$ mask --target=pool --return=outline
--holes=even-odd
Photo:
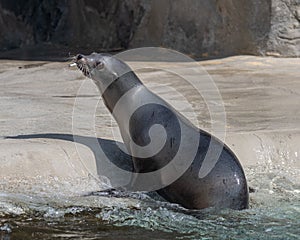
[[[92,178],[80,179],[61,179],[56,177],[24,179],[3,179],[1,183],[0,200],[0,240],[19,239],[151,239],[300,239],[300,182],[295,182],[297,170],[291,170],[281,169],[276,166],[261,166],[245,168],[250,187],[254,192],[250,193],[250,209],[239,211],[226,209],[221,211],[210,209],[198,211],[186,210],[177,205],[155,200],[144,193],[138,193],[123,197],[84,196],[84,192],[94,188],[99,182]]]

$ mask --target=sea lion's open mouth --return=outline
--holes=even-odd
[[[78,69],[82,71],[82,72],[86,77],[91,78],[90,74],[90,70],[88,66],[86,58],[83,55],[79,54],[73,58],[72,63],[68,66],[74,66],[76,65]]]

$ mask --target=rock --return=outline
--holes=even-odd
[[[298,6],[295,11],[295,15],[297,20],[300,21],[300,7]]]
[[[23,21],[19,21],[17,15],[12,12],[0,6],[0,50],[4,50],[21,47],[24,45],[29,44],[34,44],[32,28],[24,23]]]
[[[184,1],[178,0],[153,1],[141,0],[107,1],[89,1],[85,0],[71,1],[65,1],[55,0],[51,1],[41,0],[16,1],[0,0],[0,49],[4,50],[36,44],[47,43],[62,45],[70,48],[93,49],[98,51],[153,46],[161,46],[174,49],[196,57],[209,56],[220,56],[238,54],[265,54],[272,51],[280,56],[299,56],[300,49],[299,30],[300,3],[296,0],[257,0],[249,1],[245,0],[233,1],[188,0]]]
[[[300,2],[296,0],[272,0],[271,17],[271,26],[266,47],[267,51],[276,52],[281,56],[293,56],[300,57],[300,28],[299,24],[300,20]]]
[[[105,106],[93,82],[86,78],[76,69],[67,68],[67,63],[0,60],[0,120],[0,179],[7,177],[14,179],[33,176],[88,177],[89,175],[114,176],[115,172],[104,165],[104,154],[115,160],[114,164],[124,169],[130,169],[130,158],[121,151],[111,139],[121,140],[120,136],[113,133],[113,128],[116,124]],[[267,58],[248,56],[237,56],[226,58],[199,62],[217,85],[224,102],[226,113],[226,142],[237,155],[245,169],[250,166],[263,168],[268,167],[280,168],[287,171],[292,170],[300,177],[300,153],[300,131],[299,120],[300,83],[297,79],[300,73],[299,59]],[[172,70],[182,67],[188,68],[187,63],[161,62],[140,62],[130,62],[131,66],[142,70],[137,72],[144,84],[165,99],[196,125],[207,131],[211,130],[211,116],[203,99],[197,91],[180,77],[173,74]],[[205,82],[207,75],[191,71],[200,81]],[[152,70],[161,68],[171,70],[167,72]],[[194,109],[189,108],[182,99],[186,100]],[[176,89],[181,95],[173,94]],[[170,86],[173,90],[165,87]]]

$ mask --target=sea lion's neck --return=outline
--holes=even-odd
[[[138,86],[143,86],[143,84],[138,78],[133,71],[131,71],[124,74],[118,78],[113,81],[105,90],[102,94],[102,97],[106,106],[112,114],[115,106],[122,96],[127,92],[133,88],[140,87]]]

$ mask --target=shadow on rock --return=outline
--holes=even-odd
[[[123,143],[111,140],[99,138],[80,136],[76,135],[66,134],[44,133],[46,134],[35,134],[12,136],[8,136],[4,139],[39,139],[37,138],[63,140],[72,142],[82,144],[88,147],[93,153],[95,157],[97,172],[98,176],[105,176],[112,180],[111,184],[121,184],[122,178],[118,178],[118,176],[116,176],[115,169],[122,169],[128,176],[133,170],[133,164],[131,156],[122,151],[120,148],[125,148]],[[80,158],[84,162],[84,156],[81,156],[79,151]]]

